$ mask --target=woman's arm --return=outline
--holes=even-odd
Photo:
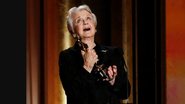
[[[64,52],[63,51],[60,55],[59,59],[60,77],[62,84],[66,94],[69,99],[74,100],[75,103],[76,101],[76,104],[87,104],[89,99],[88,97],[88,93],[87,84],[90,83],[88,84],[92,83],[91,77],[92,79],[92,77],[82,66],[78,65],[79,61],[79,59],[77,62],[73,62],[76,61],[76,57],[69,55],[71,54],[67,54]]]
[[[123,50],[119,48],[118,48],[114,50],[113,56],[114,56],[112,60],[113,60],[112,63],[113,65],[114,63],[117,67],[117,74],[113,87],[112,85],[113,90],[118,96],[121,99],[126,99],[128,98],[130,94],[130,90],[131,88],[130,83],[128,79],[128,74],[127,70],[128,70],[126,66],[125,61],[123,57]]]

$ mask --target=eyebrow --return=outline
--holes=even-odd
[[[86,15],[86,17],[93,17],[91,16],[93,15],[90,14]],[[75,20],[79,18],[81,18],[81,16],[78,16],[78,17],[73,20]]]
[[[75,20],[82,17],[79,16],[78,17],[73,20]]]

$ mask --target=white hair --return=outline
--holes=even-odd
[[[96,17],[94,13],[92,13],[91,9],[88,7],[90,6],[88,6],[84,4],[85,5],[81,5],[77,7],[73,7],[70,9],[69,9],[67,17],[67,27],[69,31],[72,35],[75,34],[74,31],[73,23],[72,14],[73,14],[79,11],[84,10],[88,11],[92,16],[95,24],[95,28],[97,24],[97,20]]]

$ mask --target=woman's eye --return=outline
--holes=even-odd
[[[92,20],[92,18],[91,17],[87,17],[87,20]]]
[[[81,19],[77,19],[76,22],[78,25],[82,20]]]

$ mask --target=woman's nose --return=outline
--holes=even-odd
[[[84,26],[86,24],[88,24],[87,20],[84,20],[83,18],[83,22]]]

